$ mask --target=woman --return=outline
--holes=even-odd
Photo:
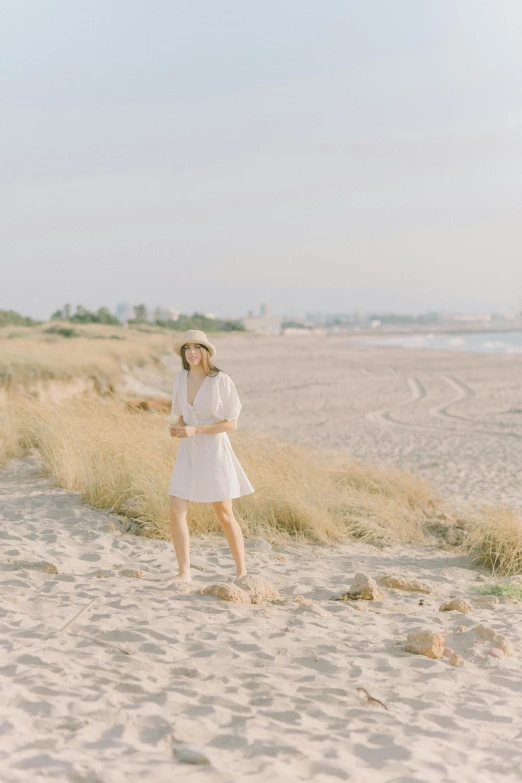
[[[172,415],[179,418],[169,427],[171,436],[181,439],[169,488],[171,533],[180,572],[168,584],[190,581],[189,533],[187,523],[188,501],[211,503],[224,532],[236,565],[238,578],[246,574],[244,547],[242,531],[233,514],[232,499],[255,492],[232,449],[227,432],[235,430],[241,406],[236,389],[230,377],[212,364],[216,350],[201,330],[188,330],[175,343],[172,350],[182,358],[183,369],[174,376],[172,400]]]

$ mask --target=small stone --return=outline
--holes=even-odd
[[[58,570],[55,565],[47,561],[34,561],[18,560],[13,562],[12,567],[15,570],[24,570],[22,569],[38,571],[49,574],[58,574]]]
[[[431,586],[421,581],[414,578],[407,577],[400,575],[384,575],[378,579],[380,584],[386,587],[411,592],[418,592],[426,594],[430,594],[434,591]]]
[[[143,578],[147,575],[143,571],[139,570],[131,569],[123,569],[118,572],[120,576],[128,577],[133,578]]]
[[[454,599],[440,606],[439,611],[457,611],[465,614],[472,611],[472,606],[470,602],[464,599]]]
[[[451,648],[445,647],[443,653],[443,657],[448,658],[450,658],[454,653],[454,652]]]
[[[282,563],[288,562],[289,558],[285,555],[282,555],[280,554],[275,556],[275,559],[280,562],[284,562]]]
[[[445,643],[444,636],[440,633],[433,632],[428,630],[420,630],[409,634],[403,647],[406,652],[410,652],[414,654],[421,655],[434,659],[440,659],[443,655],[445,647]]]
[[[272,584],[260,576],[256,575],[252,576],[248,574],[235,580],[235,584],[249,595],[251,604],[260,604],[266,601],[280,600],[280,595]]]
[[[97,571],[94,574],[96,578],[108,578],[116,575],[114,570],[106,569],[101,569]]]
[[[455,628],[455,632],[460,633],[466,632],[470,629],[468,627],[464,625],[460,625]]]
[[[449,659],[449,663],[454,666],[458,666],[462,665],[463,661],[463,657],[455,653],[453,653]]]
[[[212,595],[222,600],[238,604],[252,604],[249,594],[246,591],[234,584],[214,584],[200,589],[200,594],[205,595]]]
[[[481,574],[477,574],[475,581],[480,582],[486,582],[488,581],[488,577],[486,576]]]
[[[504,657],[504,653],[503,650],[497,647],[494,647],[489,650],[487,654],[492,657],[499,658],[499,659]]]
[[[356,600],[381,601],[385,599],[385,595],[380,589],[374,579],[363,573],[357,573],[351,583],[349,591],[334,599],[335,600]]]
[[[190,745],[173,745],[173,754],[177,761],[188,764],[197,765],[210,765],[211,763],[210,759],[200,750]]]

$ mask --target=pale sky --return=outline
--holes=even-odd
[[[3,4],[0,13],[0,202],[2,221],[0,306],[43,318],[66,302],[94,308],[126,301],[240,317],[267,300],[279,314],[353,311],[518,310],[522,305],[522,0],[167,0],[20,0]]]

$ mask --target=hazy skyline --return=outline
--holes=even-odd
[[[522,108],[520,101],[522,6],[519,0],[331,1],[194,2],[113,0],[110,4],[24,1],[5,5],[0,13],[1,120],[2,142],[0,147],[2,232],[0,307],[43,318],[67,302],[93,308],[125,301],[239,317],[268,300],[274,312],[512,310],[522,308]]]

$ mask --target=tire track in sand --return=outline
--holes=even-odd
[[[450,419],[459,420],[468,424],[473,428],[473,434],[480,434],[512,438],[522,440],[522,435],[512,431],[503,431],[483,429],[477,429],[477,426],[487,428],[487,423],[482,420],[450,412],[447,410],[457,403],[462,402],[476,396],[475,390],[457,377],[443,374],[442,373],[441,378],[456,391],[456,395],[453,399],[441,406],[434,406],[429,412],[431,416],[443,419]]]
[[[452,376],[447,376],[443,374],[443,378],[457,393],[453,399],[441,406],[433,406],[429,411],[429,415],[434,419],[438,418],[442,421],[460,420],[472,426],[472,434],[493,437],[508,437],[514,439],[522,440],[522,435],[512,432],[490,430],[477,428],[477,421],[448,411],[453,405],[466,399],[470,399],[476,394],[474,390],[462,381]],[[410,398],[394,406],[367,413],[365,417],[369,422],[385,425],[394,425],[422,431],[440,431],[441,427],[417,424],[398,420],[393,417],[393,412],[413,406],[428,395],[426,389],[418,378],[409,375],[407,379],[410,392]],[[470,431],[455,427],[445,427],[444,431],[450,434],[463,435],[470,434]],[[478,422],[478,424],[484,426],[484,422]]]
[[[430,408],[429,412],[430,416],[455,419],[473,424],[477,424],[474,420],[456,413],[450,413],[448,409],[454,405],[465,400],[469,400],[476,395],[476,391],[456,377],[447,375],[442,373],[440,377],[456,392],[456,396],[448,402],[441,405]]]
[[[427,395],[426,389],[419,379],[409,376],[407,380],[410,392],[410,397],[406,400],[393,406],[366,413],[365,418],[373,423],[386,424],[396,424],[402,426],[417,428],[418,425],[393,419],[392,413],[401,409],[406,408],[417,403]]]

